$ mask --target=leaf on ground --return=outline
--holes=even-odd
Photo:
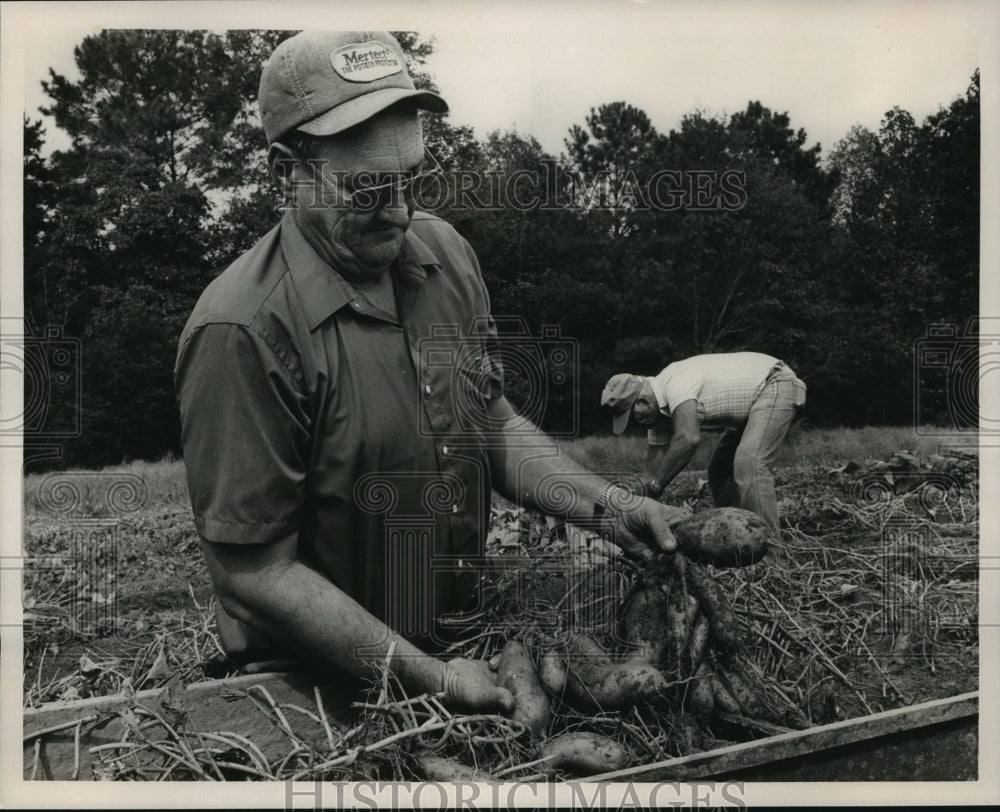
[[[160,679],[169,677],[172,673],[167,662],[165,647],[161,646],[159,650],[152,666],[145,676],[143,681],[154,679]]]
[[[80,657],[79,665],[81,673],[88,674],[97,671],[101,671],[102,667],[95,663],[86,653]]]

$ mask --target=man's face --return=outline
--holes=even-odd
[[[654,424],[659,413],[659,407],[651,387],[648,382],[644,380],[641,391],[633,406],[632,420],[644,427],[650,427]]]
[[[397,190],[387,196],[386,205],[356,209],[346,202],[345,196],[360,186],[378,181],[388,173],[416,173],[420,168],[425,154],[420,123],[415,111],[389,110],[369,120],[347,139],[340,137],[321,138],[312,164],[322,167],[321,190],[314,190],[310,182],[315,175],[308,163],[298,162],[293,171],[296,223],[312,245],[348,279],[362,283],[379,278],[399,255],[403,239],[413,213],[413,199]],[[315,201],[323,201],[325,205],[313,205]]]

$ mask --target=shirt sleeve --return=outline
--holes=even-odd
[[[261,336],[246,327],[233,324],[214,324],[196,328],[179,350],[175,374],[182,429],[183,454],[196,527],[205,540],[228,543],[267,543],[286,537],[298,529],[307,466],[309,426],[307,403],[291,371]]]
[[[671,375],[664,386],[664,391],[671,416],[679,405],[689,400],[697,400],[701,392],[702,382],[697,376],[685,371],[680,371]]]

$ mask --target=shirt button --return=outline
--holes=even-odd
[[[442,446],[442,452],[445,456],[449,454],[449,449],[447,445]]]
[[[352,302],[352,306],[356,309],[361,309],[361,303],[356,300]]]
[[[452,511],[453,513],[457,513],[458,511],[458,506],[457,504],[453,504],[452,507]]]
[[[429,393],[430,395],[432,390],[430,385],[428,384],[429,385],[425,385],[425,393],[429,395]]]

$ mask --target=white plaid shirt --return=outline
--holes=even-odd
[[[719,427],[738,427],[746,421],[751,406],[763,388],[770,372],[781,362],[775,358],[755,351],[699,355],[669,364],[657,376],[648,378],[662,413],[669,416],[678,405],[693,398],[696,402],[699,421],[708,428]]]

